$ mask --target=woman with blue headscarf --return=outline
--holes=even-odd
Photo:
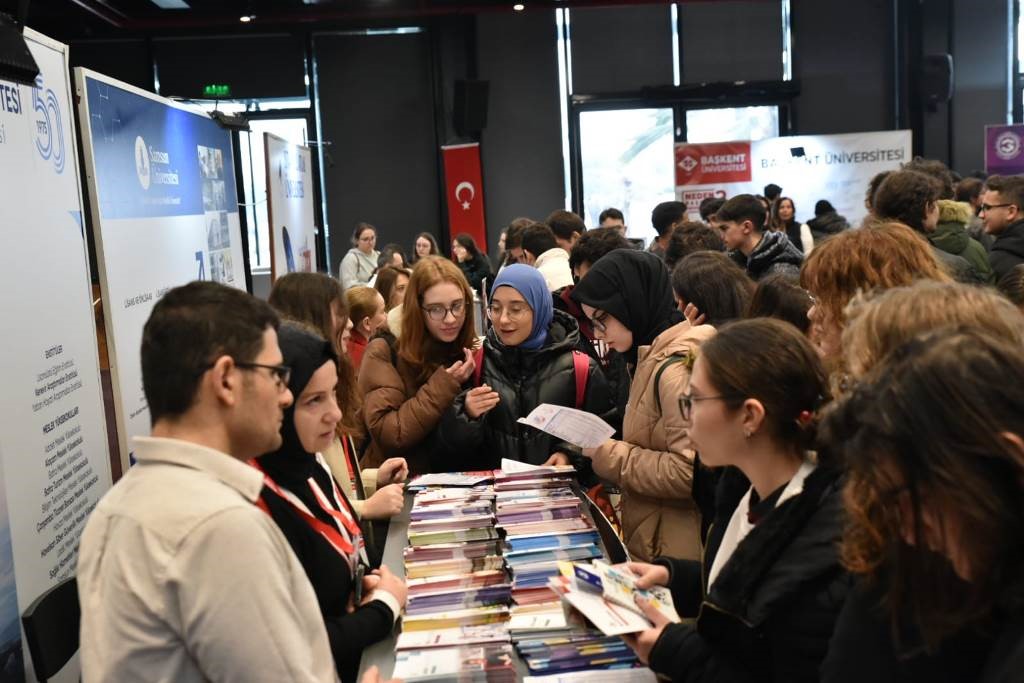
[[[491,324],[484,341],[482,363],[474,387],[458,396],[442,422],[440,436],[446,447],[436,454],[436,467],[443,470],[495,468],[503,457],[532,464],[569,464],[572,447],[545,433],[516,422],[542,403],[575,407],[604,416],[613,409],[612,400],[604,375],[590,357],[574,360],[573,350],[579,342],[578,323],[569,315],[554,309],[552,296],[540,271],[530,266],[516,264],[504,268],[494,282],[487,313]],[[585,395],[577,397],[576,363],[586,367]]]

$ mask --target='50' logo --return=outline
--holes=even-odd
[[[52,89],[43,90],[42,76],[38,76],[32,91],[32,97],[34,110],[37,114],[36,123],[36,146],[39,153],[44,160],[48,161],[52,159],[57,174],[63,173],[66,157],[60,108],[56,95]]]

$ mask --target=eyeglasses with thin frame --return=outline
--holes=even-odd
[[[496,304],[490,304],[487,309],[487,315],[490,320],[495,321],[499,320],[503,313],[511,322],[516,322],[524,318],[531,309],[527,305],[515,306],[504,308]]]
[[[984,203],[980,205],[980,211],[987,212],[993,209],[1000,208],[1005,208],[1016,205],[1012,203],[1008,203],[994,204],[992,205]]]
[[[600,314],[595,313],[595,315],[591,317],[591,320],[594,330],[603,334],[607,332],[605,321],[609,314],[605,312],[601,312]]]
[[[279,390],[283,390],[287,388],[291,373],[291,367],[283,365],[273,365],[245,362],[236,362],[235,366],[243,370],[247,370],[264,369],[269,370],[274,378]]]
[[[678,398],[679,404],[680,412],[684,420],[691,421],[693,403],[698,401],[713,400],[735,400],[741,397],[733,395],[697,396],[690,394],[683,394]]]
[[[444,320],[450,312],[454,319],[458,319],[464,315],[467,303],[463,300],[452,303],[449,307],[439,304],[428,305],[421,307],[428,317],[430,319],[436,322],[440,322]]]

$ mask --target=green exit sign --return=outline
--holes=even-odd
[[[229,85],[223,84],[210,84],[204,86],[203,93],[205,97],[218,98],[226,98],[231,96],[231,89]]]

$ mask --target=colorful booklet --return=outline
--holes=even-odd
[[[398,653],[393,673],[393,677],[408,683],[452,681],[497,683],[512,682],[516,680],[515,654],[510,644],[500,643],[452,648],[437,648],[421,651],[406,650]]]
[[[460,542],[489,540],[499,538],[497,531],[494,527],[459,530],[416,533],[409,533],[409,543],[416,547],[437,544],[448,544]]]
[[[490,541],[482,541],[433,545],[416,548],[408,547],[403,550],[403,555],[406,562],[420,562],[446,560],[467,559],[499,555],[499,541],[492,540]]]
[[[507,623],[496,623],[477,626],[470,626],[430,631],[404,632],[397,637],[396,650],[417,650],[427,648],[450,647],[491,643],[507,643],[511,639]]]
[[[404,631],[423,631],[506,622],[509,618],[509,608],[504,605],[497,605],[418,615],[407,615],[402,618]]]
[[[411,562],[407,561],[405,566],[407,579],[421,579],[431,577],[443,577],[467,574],[489,570],[501,570],[503,566],[503,558],[497,555],[477,558],[467,558],[431,561]]]

